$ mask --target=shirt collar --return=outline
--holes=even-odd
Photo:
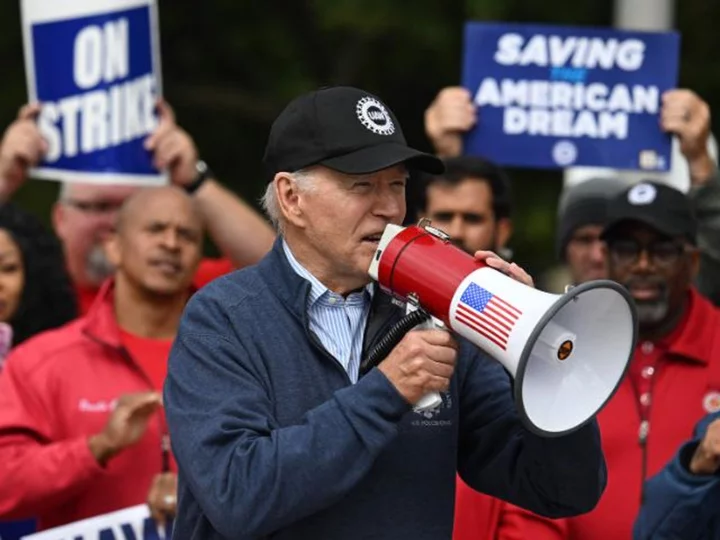
[[[283,251],[290,265],[297,274],[308,281],[311,286],[307,307],[309,308],[318,302],[323,305],[334,305],[338,299],[342,299],[351,303],[355,301],[362,302],[373,297],[374,289],[372,281],[363,288],[363,295],[358,298],[356,293],[349,294],[347,299],[343,299],[342,296],[330,290],[311,273],[296,259],[284,238],[283,237],[282,242]]]

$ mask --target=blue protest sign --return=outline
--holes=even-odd
[[[671,136],[662,132],[659,125],[662,93],[677,86],[680,36],[674,32],[655,33],[622,31],[611,29],[518,24],[468,22],[465,27],[462,83],[471,93],[478,110],[478,125],[465,137],[465,153],[483,155],[501,165],[526,167],[551,168],[574,166],[593,166],[666,172],[671,166]]]
[[[156,102],[161,93],[161,83],[156,6],[154,0],[78,0],[71,2],[58,2],[54,0],[21,0],[25,56],[29,102],[39,101],[43,106],[37,123],[50,148],[42,161],[31,173],[35,177],[53,180],[117,184],[165,184],[168,178],[153,167],[151,154],[143,148],[143,142],[157,125]]]
[[[168,523],[166,527],[158,527],[152,519],[147,505],[142,504],[76,522],[25,536],[20,540],[162,540],[172,538],[172,522]]]
[[[36,530],[36,524],[35,520],[30,519],[28,520],[4,521],[0,521],[0,540],[18,540],[32,533]]]

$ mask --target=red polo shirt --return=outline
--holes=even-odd
[[[115,318],[112,279],[102,288],[88,314],[60,328],[41,333],[13,349],[8,358],[0,380],[0,479],[0,516],[17,520],[36,515],[41,530],[144,503],[153,478],[163,471],[163,439],[168,433],[162,409],[153,415],[144,434],[136,444],[129,447],[101,467],[90,452],[88,437],[101,431],[109,418],[115,401],[122,395],[152,390],[160,391],[167,364],[167,343],[130,337],[120,329]],[[176,464],[170,455],[170,469],[176,471]]]

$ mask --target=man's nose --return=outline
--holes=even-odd
[[[655,269],[653,261],[647,249],[641,249],[633,266],[633,270],[645,273],[651,272]]]
[[[167,229],[162,236],[162,243],[165,248],[172,250],[177,250],[179,247],[179,237],[177,231],[171,229]]]
[[[604,243],[599,239],[592,242],[590,248],[590,257],[593,262],[600,264],[605,262],[605,252],[603,248]]]
[[[404,214],[404,211],[402,203],[391,191],[381,190],[375,200],[373,211],[375,215],[391,219],[393,219]]]
[[[464,238],[465,226],[464,221],[461,216],[454,216],[447,224],[445,227],[445,231],[452,239],[457,240],[461,240]]]

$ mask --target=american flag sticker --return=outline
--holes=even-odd
[[[474,283],[470,283],[462,294],[457,306],[456,313],[457,320],[463,323],[505,351],[509,337],[516,322],[522,314],[520,310],[498,296]]]

